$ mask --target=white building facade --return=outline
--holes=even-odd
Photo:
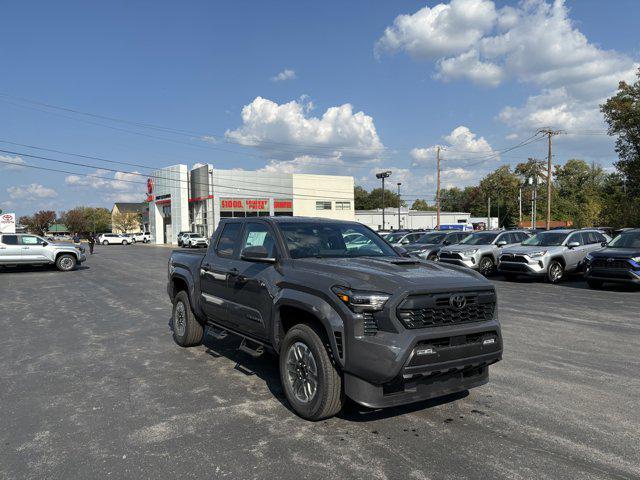
[[[334,176],[236,170],[221,170],[205,164],[188,171],[187,165],[175,165],[154,171],[148,181],[149,224],[152,241],[157,244],[176,244],[178,232],[193,231],[208,236],[212,234],[221,218],[229,217],[278,216],[308,216],[350,220],[354,220],[354,179],[349,176]]]
[[[399,212],[397,208],[386,208],[384,212],[384,226],[383,221],[382,209],[370,210],[359,210],[355,212],[355,220],[375,230],[419,229],[434,229],[437,225],[437,215],[435,211],[420,211],[401,208]],[[452,229],[471,230],[470,213],[460,212],[441,212],[440,217],[441,229]]]

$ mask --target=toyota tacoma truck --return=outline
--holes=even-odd
[[[569,273],[583,272],[586,266],[585,259],[587,255],[603,248],[610,239],[600,231],[593,229],[578,230],[566,229],[558,229],[538,233],[534,236],[526,240],[520,245],[503,249],[499,259],[498,269],[508,279],[512,279],[518,276],[545,277],[549,283],[558,283]]]
[[[37,265],[44,265],[53,264],[61,271],[71,271],[87,259],[83,247],[72,243],[52,242],[36,235],[26,234],[1,234],[0,239],[0,266]]]
[[[416,258],[405,258],[367,226],[354,222],[298,217],[222,218],[205,254],[175,249],[168,263],[168,293],[173,305],[172,322],[173,338],[178,345],[185,347],[202,344],[205,326],[210,335],[220,338],[230,333],[241,337],[240,350],[255,356],[268,352],[278,355],[280,376],[286,398],[296,413],[309,420],[328,418],[341,410],[346,396],[366,407],[379,408],[400,405],[468,390],[488,382],[488,367],[501,359],[503,347],[494,287],[476,271]],[[357,239],[357,245],[349,245],[350,239]]]
[[[495,272],[501,250],[505,247],[519,244],[530,237],[526,231],[482,231],[471,234],[455,245],[441,249],[438,255],[438,260],[442,262],[466,267],[477,271],[485,276],[489,276]]]

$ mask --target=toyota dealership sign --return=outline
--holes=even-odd
[[[7,233],[15,233],[15,228],[16,224],[15,219],[15,213],[4,213],[0,215],[0,234]]]

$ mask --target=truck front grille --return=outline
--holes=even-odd
[[[504,262],[529,263],[525,256],[516,254],[504,254],[500,256],[500,262]]]
[[[398,317],[405,327],[409,329],[444,326],[487,321],[494,319],[495,307],[495,294],[491,291],[485,292],[459,292],[430,295],[411,296],[401,303],[397,310]],[[460,297],[464,297],[464,305],[451,301],[452,297]]]
[[[462,259],[461,255],[457,253],[452,252],[448,252],[444,251],[446,252],[440,252],[439,257],[443,259],[458,259],[458,260]]]

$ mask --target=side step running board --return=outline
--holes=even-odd
[[[260,357],[264,352],[264,347],[261,345],[251,341],[245,338],[243,338],[241,343],[237,350],[239,350],[250,355],[255,358]]]
[[[211,325],[210,324],[208,328],[210,335],[219,340],[221,340],[227,337],[227,331],[222,329],[220,329]]]

